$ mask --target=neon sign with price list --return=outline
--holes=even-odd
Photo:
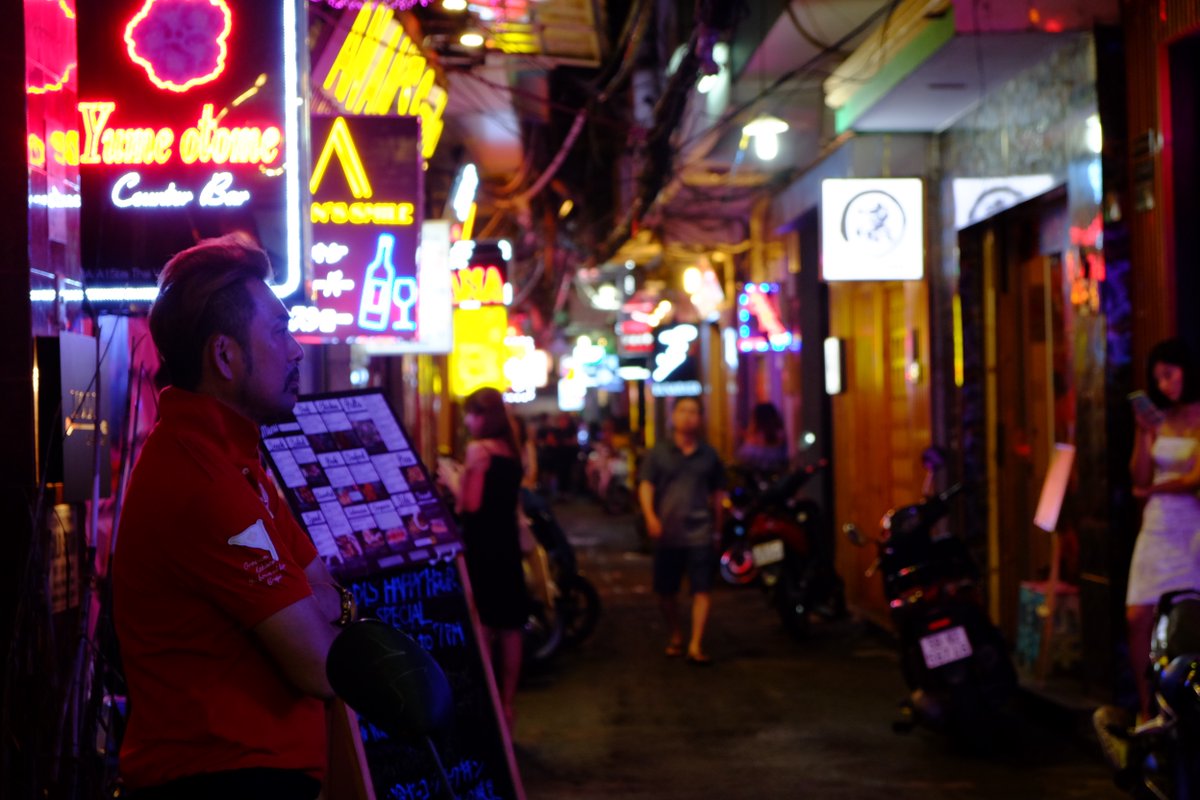
[[[299,127],[300,2],[291,0],[78,0],[75,9],[79,27],[89,33],[78,41],[79,100],[76,129],[50,141],[45,157],[81,168],[82,251],[88,285],[128,290],[113,297],[131,299],[153,289],[157,272],[169,257],[200,239],[235,232],[247,235],[267,252],[275,269],[273,288],[282,298],[301,287],[302,245]]]

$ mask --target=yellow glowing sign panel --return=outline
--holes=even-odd
[[[331,161],[336,156],[346,178],[351,193],[356,200],[369,200],[373,195],[373,188],[346,121],[343,117],[337,117],[333,123],[311,176],[309,185],[310,193],[316,194],[324,181]],[[340,224],[400,226],[414,224],[416,207],[410,202],[371,202],[313,201],[310,210],[310,221],[314,224]]]
[[[449,359],[450,389],[455,396],[465,397],[478,388],[489,386],[505,392],[509,387],[509,381],[503,369],[510,350],[506,342],[507,330],[507,309],[503,306],[489,306],[471,310],[455,310],[453,323],[454,343]]]
[[[310,192],[316,194],[322,182],[331,159],[336,153],[353,196],[357,199],[371,199],[373,192],[360,157],[344,118],[339,116],[332,125],[327,139],[310,179]]]
[[[364,2],[349,26],[342,24],[314,70],[314,76],[328,96],[349,114],[418,116],[422,121],[422,156],[428,159],[434,152],[444,126],[443,116],[448,100],[447,92],[436,84],[436,73],[396,19],[394,10],[381,2]]]

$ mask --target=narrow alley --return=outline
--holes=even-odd
[[[757,587],[716,591],[708,647],[715,664],[701,668],[663,656],[664,630],[649,590],[650,558],[639,547],[631,518],[606,516],[586,499],[556,504],[555,510],[577,549],[583,571],[599,588],[604,608],[595,636],[526,680],[518,699],[515,751],[529,800],[612,798],[688,799],[693,798],[922,798],[1118,798],[1109,772],[1078,717],[1041,705],[1025,694],[1017,701],[999,752],[984,757],[956,751],[954,744],[926,730],[898,736],[891,729],[895,704],[905,691],[892,645],[885,634],[854,620],[819,627],[810,641],[800,644],[787,637]]]

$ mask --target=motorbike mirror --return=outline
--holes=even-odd
[[[924,469],[935,472],[944,467],[946,463],[946,453],[939,447],[935,445],[927,447],[923,450],[921,458]]]
[[[859,547],[865,546],[867,542],[865,537],[854,523],[847,523],[843,525],[843,532],[851,543]]]

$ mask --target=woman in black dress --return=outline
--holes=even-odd
[[[513,704],[521,666],[523,630],[529,611],[518,533],[517,507],[523,471],[513,429],[500,392],[493,388],[482,388],[469,395],[464,404],[464,423],[471,438],[462,469],[455,470],[448,465],[441,467],[441,478],[455,495],[464,541],[467,567],[480,619],[491,642],[497,681],[504,713],[510,729],[513,721]]]

